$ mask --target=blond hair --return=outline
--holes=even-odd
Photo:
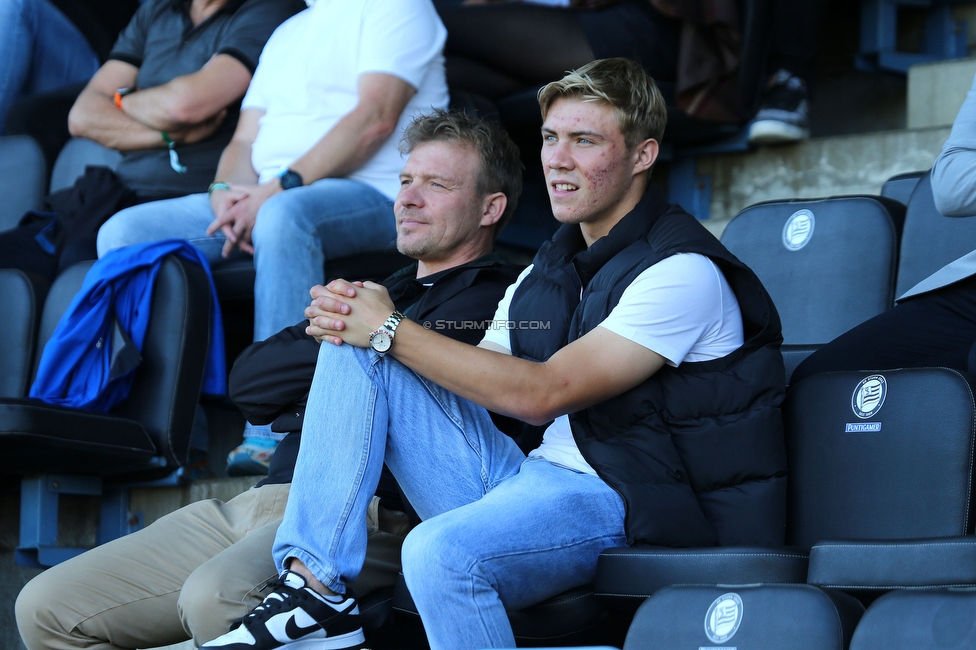
[[[538,92],[538,99],[544,121],[550,109],[557,100],[565,98],[603,103],[613,107],[621,133],[628,147],[633,147],[648,139],[661,140],[667,120],[666,106],[662,95],[654,81],[639,64],[623,57],[596,60],[566,74],[562,79],[549,83]]]

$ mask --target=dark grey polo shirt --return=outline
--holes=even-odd
[[[137,88],[148,88],[163,84],[176,77],[196,72],[216,54],[227,54],[237,59],[253,73],[264,45],[276,27],[288,18],[307,6],[302,0],[230,0],[210,18],[194,27],[189,17],[190,0],[146,0],[120,35],[109,57],[138,67]],[[214,177],[219,157],[232,136],[239,114],[239,102],[229,109],[227,117],[212,137],[197,143],[177,146],[179,160],[187,169],[186,174],[178,174],[170,166],[168,151],[164,148],[125,152],[116,172],[127,185],[143,198],[161,198],[205,191]]]

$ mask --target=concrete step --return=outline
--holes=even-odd
[[[711,186],[710,219],[704,224],[719,237],[726,223],[742,209],[758,202],[794,198],[814,198],[850,194],[878,194],[884,181],[896,174],[927,169],[931,167],[949,133],[949,126],[919,129],[908,129],[818,138],[792,145],[759,148],[748,152],[702,156],[697,161],[697,174],[709,178]]]

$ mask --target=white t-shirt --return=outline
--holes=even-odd
[[[694,362],[720,358],[736,350],[743,342],[742,318],[737,300],[724,275],[710,259],[698,254],[688,253],[673,255],[646,269],[625,289],[617,305],[599,326],[637,343],[663,356],[668,364],[676,367],[683,362]],[[557,418],[545,431],[542,445],[529,454],[577,471],[596,474],[580,453],[572,435],[568,415]],[[532,269],[530,265],[506,291],[496,311],[495,322],[509,322],[509,305],[516,288]],[[483,341],[497,344],[510,351],[511,343],[509,329],[488,329]]]
[[[417,90],[402,113],[396,130],[370,160],[348,177],[368,184],[393,199],[399,188],[399,175],[404,162],[397,148],[402,131],[416,115],[449,105],[442,50],[447,33],[430,0],[321,0],[280,25],[268,40],[241,107],[264,110],[250,160],[262,183],[268,181],[312,148],[333,126],[356,106],[358,77],[364,73],[377,72],[398,76]]]

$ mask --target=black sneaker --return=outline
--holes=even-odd
[[[203,645],[200,649],[225,650],[269,650],[277,648],[312,650],[342,650],[361,647],[365,640],[359,617],[358,606],[354,595],[337,596],[335,603],[307,587],[305,579],[297,573],[285,571],[278,579],[267,586],[273,591],[250,613],[235,623],[228,633]]]
[[[760,108],[750,125],[748,139],[750,144],[772,144],[796,142],[809,137],[809,111],[806,86],[803,80],[786,70],[781,69],[772,78],[761,100]]]

